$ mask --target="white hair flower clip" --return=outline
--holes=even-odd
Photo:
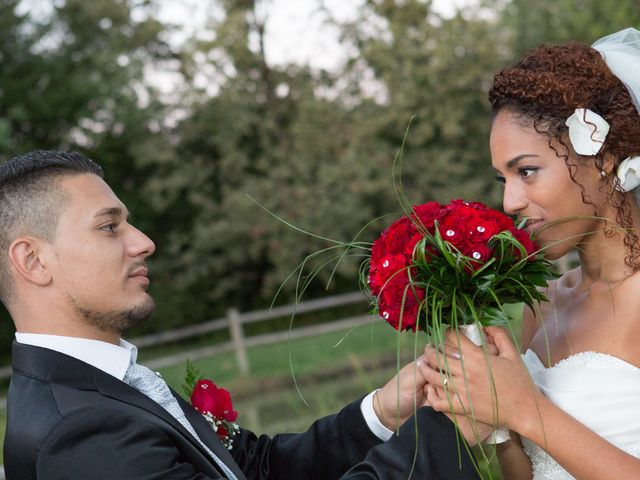
[[[607,121],[599,115],[591,110],[579,108],[566,120],[566,124],[569,129],[569,137],[575,152],[581,155],[592,156],[599,152],[607,136],[610,127]]]
[[[637,157],[629,157],[622,161],[617,170],[617,175],[619,182],[617,189],[624,192],[628,192],[640,186],[640,157],[636,156]]]

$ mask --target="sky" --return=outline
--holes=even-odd
[[[326,23],[327,17],[319,8],[321,1],[336,19],[342,21],[354,18],[364,0],[263,0],[260,15],[266,15],[265,40],[265,47],[267,62],[273,65],[291,63],[308,64],[315,68],[331,70],[339,65],[346,57],[346,52],[339,42],[337,30]],[[184,25],[184,35],[202,28],[203,21],[206,16],[206,6],[209,2],[198,0],[166,0],[160,12],[160,21],[172,21]],[[461,6],[467,3],[471,0],[435,0],[433,8],[442,15],[450,16]]]

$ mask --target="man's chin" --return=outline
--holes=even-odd
[[[140,324],[149,318],[152,314],[155,308],[155,303],[153,299],[150,295],[146,294],[144,300],[135,305],[123,310],[111,311],[100,311],[84,308],[82,306],[75,304],[76,309],[86,322],[94,326],[103,331],[117,332],[121,333]]]

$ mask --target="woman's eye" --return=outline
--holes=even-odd
[[[501,184],[505,184],[505,178],[501,176],[495,176],[494,178],[497,182]]]
[[[524,167],[520,169],[519,170],[519,174],[523,177],[529,177],[537,172],[538,168],[528,167]]]

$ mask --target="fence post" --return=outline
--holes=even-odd
[[[231,338],[234,348],[238,365],[241,375],[245,376],[249,374],[249,363],[245,345],[244,336],[239,312],[235,307],[228,310],[227,316],[228,315]]]

